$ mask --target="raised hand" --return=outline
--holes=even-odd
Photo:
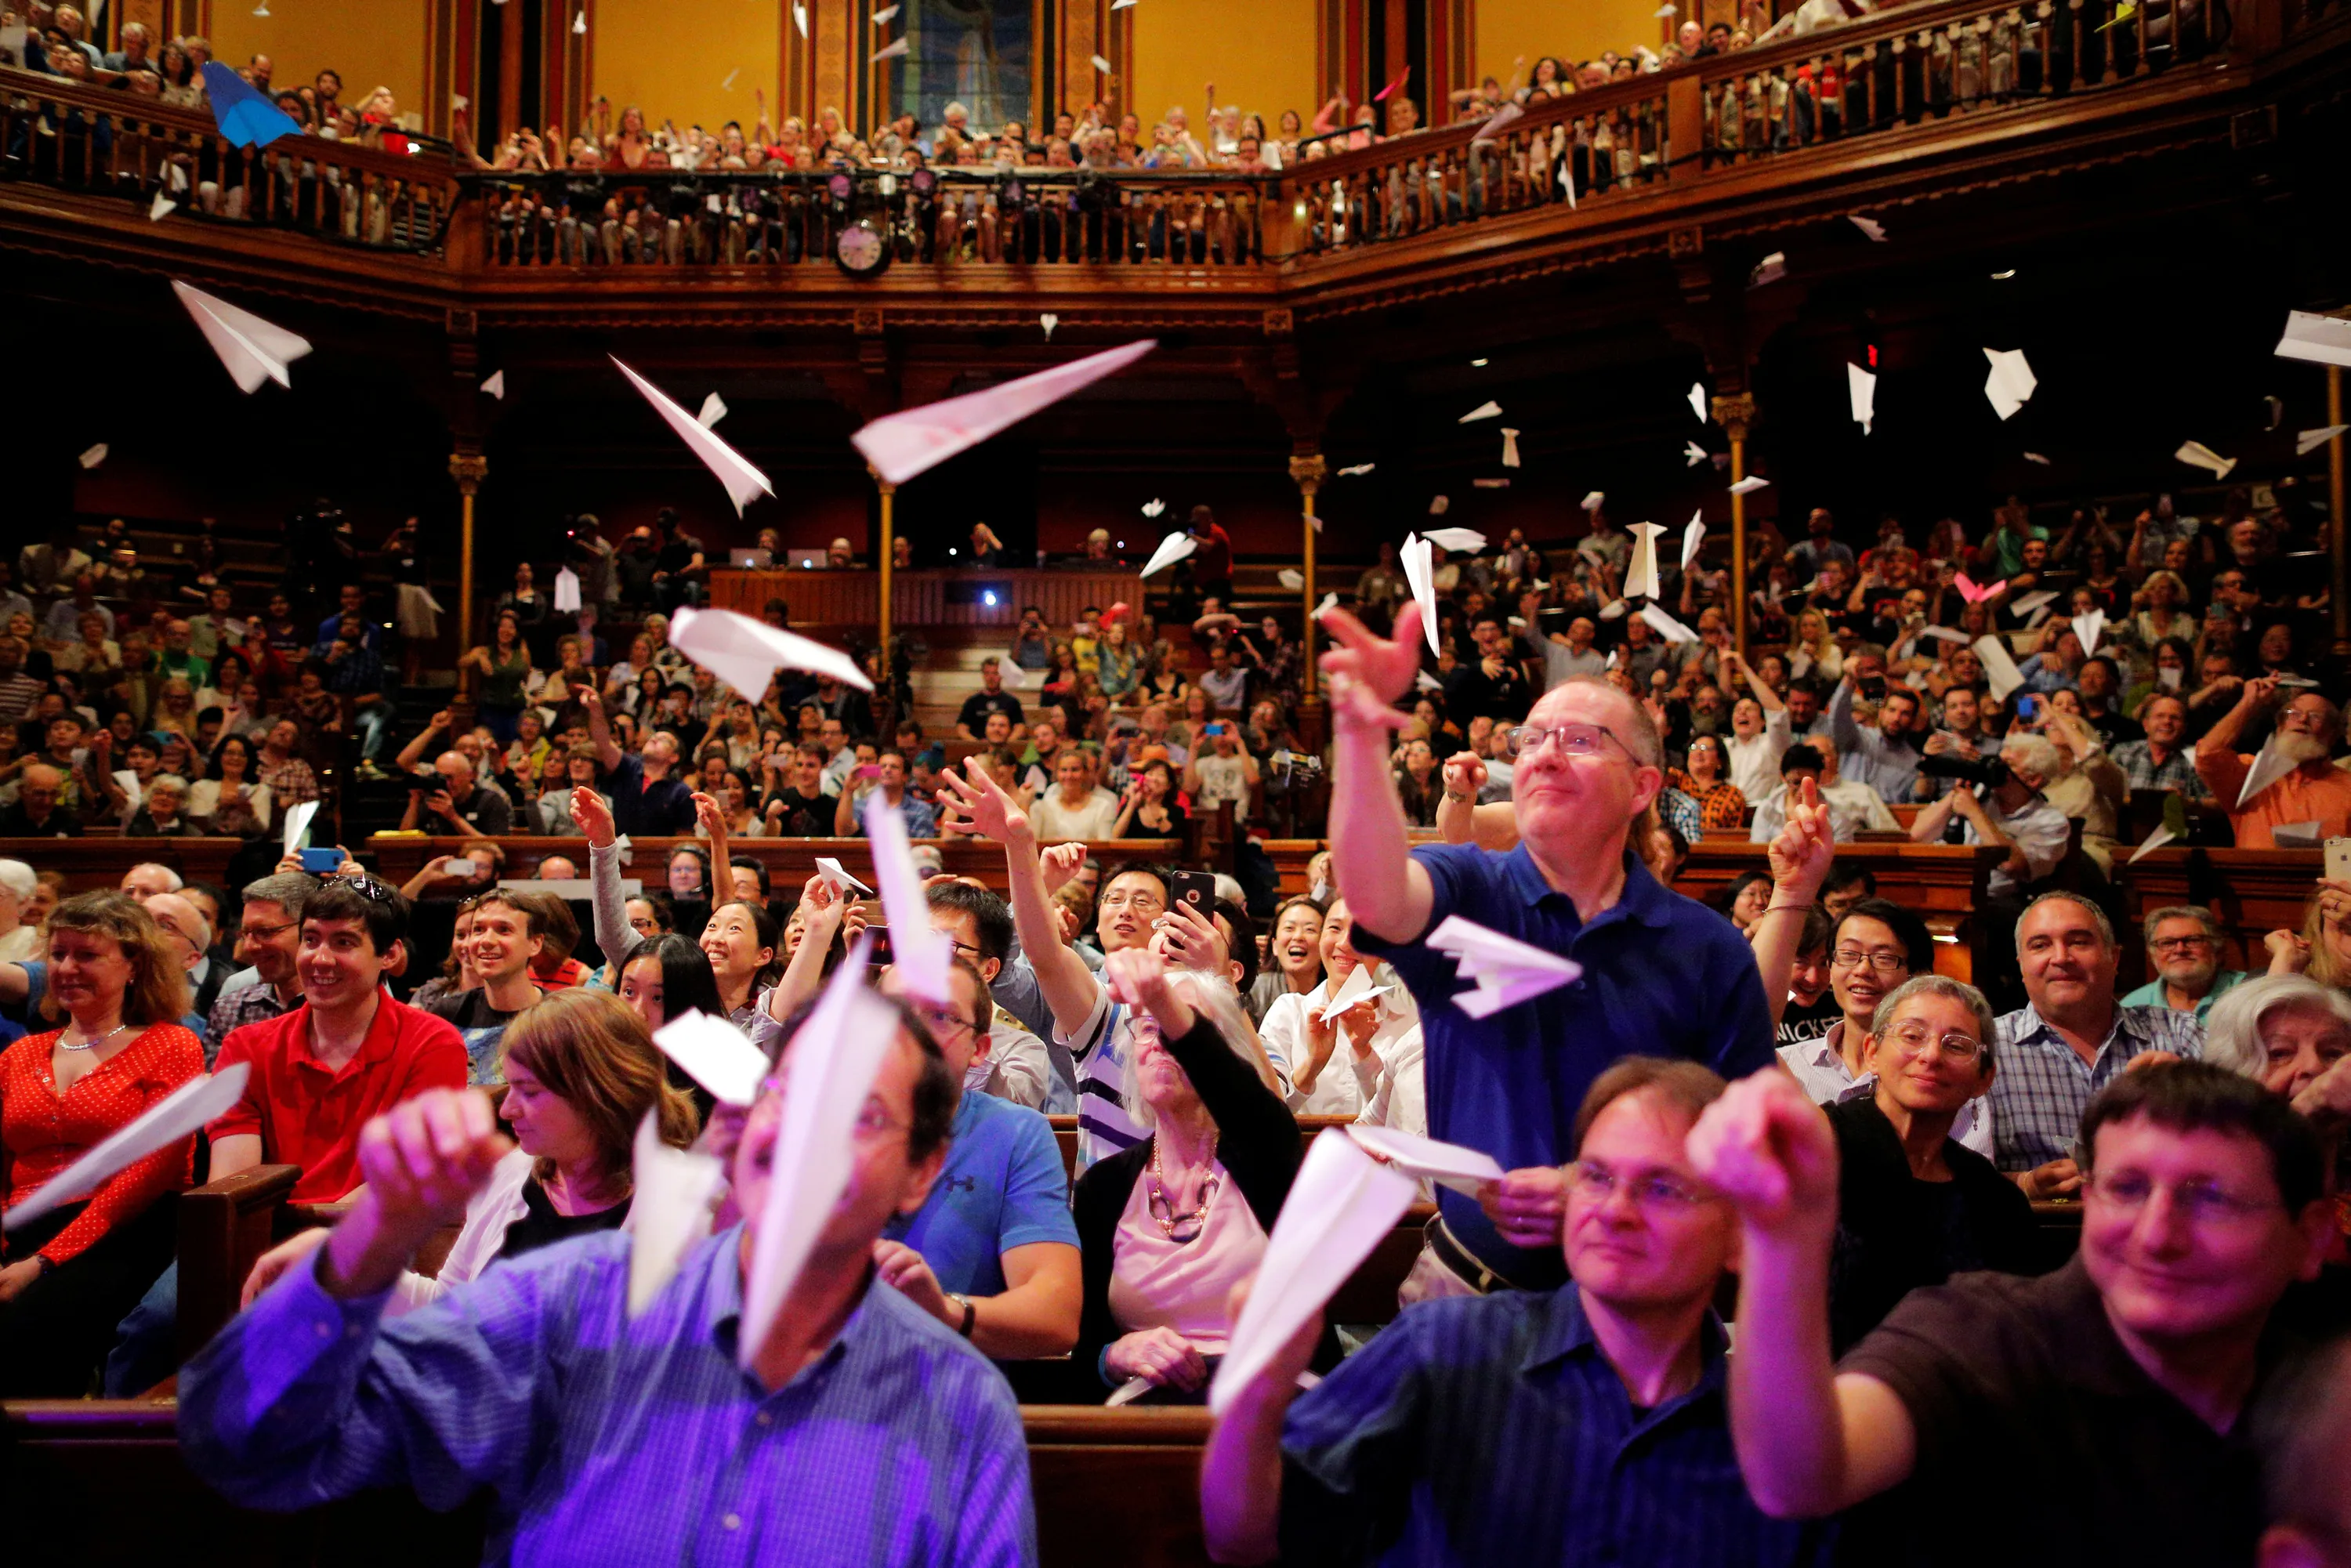
[[[1084,862],[1088,848],[1083,841],[1072,841],[1054,845],[1040,851],[1039,858],[1046,894],[1050,897],[1074,877]]]
[[[1407,601],[1397,611],[1394,639],[1381,639],[1345,610],[1335,608],[1320,618],[1324,630],[1336,644],[1321,656],[1320,664],[1329,682],[1334,718],[1369,727],[1401,727],[1408,718],[1390,706],[1411,690],[1419,663],[1422,610],[1416,600]]]
[[[608,802],[591,788],[574,788],[569,797],[569,816],[593,848],[611,848],[616,841],[617,836],[614,821]]]
[[[942,803],[948,806],[952,816],[941,825],[948,831],[972,833],[1003,844],[1029,837],[1029,826],[1025,811],[982,768],[967,762],[963,772],[942,768],[939,778],[943,789],[952,793],[952,800],[942,795]]]
[[[1787,807],[1784,825],[1767,848],[1767,858],[1777,893],[1784,888],[1792,897],[1809,904],[1828,874],[1834,858],[1834,832],[1829,809],[1820,801],[1816,783],[1809,778],[1800,780],[1798,797]]]
[[[1828,1122],[1791,1074],[1768,1068],[1737,1082],[1705,1110],[1687,1138],[1686,1150],[1696,1171],[1736,1207],[1748,1228],[1772,1237],[1807,1228],[1826,1235],[1836,1223],[1839,1154]]]

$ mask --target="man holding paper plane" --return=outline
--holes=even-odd
[[[417,1248],[464,1208],[509,1144],[487,1097],[475,1090],[434,1092],[397,1107],[370,1125],[360,1145],[366,1188],[354,1209],[308,1264],[289,1270],[182,1373],[181,1454],[212,1485],[248,1507],[303,1507],[375,1486],[407,1486],[431,1507],[451,1508],[479,1488],[493,1493],[486,1557],[514,1563],[638,1564],[660,1560],[1030,1564],[1037,1559],[1027,1448],[1011,1392],[983,1356],[896,1290],[874,1288],[873,1249],[892,1218],[919,1209],[939,1173],[950,1126],[955,1083],[938,1047],[917,1016],[849,980],[857,1005],[810,1013],[784,1049],[793,1101],[832,1088],[867,1013],[895,1031],[831,1129],[789,1101],[773,1077],[752,1106],[732,1163],[733,1196],[746,1219],[687,1248],[674,1275],[632,1318],[628,1310],[632,1236],[611,1231],[573,1239],[502,1263],[440,1301],[396,1320],[384,1317],[391,1291]],[[811,1229],[802,1261],[763,1315],[755,1274],[763,1230],[804,1218]],[[772,1208],[770,1185],[790,1190],[837,1189],[819,1216]],[[799,1052],[822,1052],[804,1085]]]
[[[1323,620],[1337,646],[1325,655],[1335,737],[1330,838],[1334,874],[1353,915],[1355,947],[1393,963],[1420,1008],[1429,1134],[1493,1155],[1508,1173],[1480,1201],[1447,1190],[1408,1294],[1555,1287],[1564,1277],[1557,1249],[1572,1120],[1587,1089],[1613,1061],[1633,1053],[1687,1057],[1737,1076],[1774,1061],[1773,1028],[1751,952],[1725,919],[1664,889],[1627,847],[1631,826],[1663,787],[1663,747],[1651,717],[1635,699],[1602,680],[1573,678],[1547,692],[1509,737],[1518,845],[1505,853],[1464,844],[1411,846],[1388,759],[1391,730],[1405,722],[1391,706],[1410,691],[1422,634],[1418,604],[1404,605],[1392,639],[1379,638],[1342,610]],[[1449,916],[1580,965],[1581,977],[1478,1019],[1455,1003],[1463,979],[1454,957],[1425,941]]]
[[[1202,1463],[1202,1515],[1211,1557],[1227,1563],[1290,1561],[1509,1563],[1532,1559],[1661,1565],[1795,1564],[1828,1562],[1833,1525],[1772,1521],[1747,1496],[1726,1415],[1727,1335],[1709,1308],[1715,1283],[1738,1257],[1736,1215],[1693,1170],[1683,1145],[1701,1113],[1726,1092],[1722,1078],[1695,1062],[1635,1056],[1601,1073],[1573,1116],[1562,1252],[1573,1282],[1552,1290],[1429,1303],[1407,1312],[1302,1396],[1295,1385],[1313,1350],[1319,1312],[1223,1407]]]
[[[2316,842],[2351,832],[2351,775],[2335,767],[2331,758],[2344,733],[2341,709],[2314,689],[2302,689],[2277,713],[2273,734],[2259,754],[2247,758],[2234,749],[2237,739],[2279,693],[2280,682],[2265,675],[2247,681],[2236,703],[2196,745],[2196,770],[2228,811],[2238,849],[2279,848],[2274,833],[2283,825],[2314,823]]]

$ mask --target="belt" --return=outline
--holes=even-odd
[[[1487,1265],[1455,1239],[1441,1215],[1432,1217],[1425,1228],[1423,1238],[1440,1262],[1479,1294],[1489,1294],[1497,1289],[1516,1290],[1520,1288]]]

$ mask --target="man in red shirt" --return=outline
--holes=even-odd
[[[382,977],[398,965],[409,914],[407,899],[371,878],[333,878],[304,902],[298,965],[305,1002],[287,1015],[235,1029],[222,1045],[219,1067],[244,1061],[252,1068],[245,1095],[236,1106],[209,1125],[214,1180],[267,1162],[300,1165],[303,1173],[291,1196],[296,1203],[331,1203],[344,1198],[360,1182],[357,1143],[370,1119],[430,1087],[463,1088],[468,1076],[465,1047],[455,1027],[392,999],[382,990]]]
[[[1232,546],[1227,532],[1215,522],[1211,509],[1204,504],[1191,507],[1187,530],[1196,544],[1191,564],[1195,586],[1201,595],[1216,594],[1222,601],[1230,601],[1232,570]]]

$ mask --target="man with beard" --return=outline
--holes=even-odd
[[[2269,746],[2296,766],[2238,808],[2235,803],[2255,758],[2236,751],[2236,739],[2277,693],[2278,680],[2265,676],[2247,681],[2235,706],[2199,741],[2195,756],[2198,774],[2227,809],[2238,848],[2279,848],[2273,834],[2281,825],[2314,823],[2316,842],[2351,831],[2351,776],[2335,768],[2329,758],[2342,734],[2342,716],[2335,705],[2312,689],[2300,690],[2277,716]]]
[[[2192,1013],[2199,1024],[2205,1022],[2215,999],[2248,977],[2246,972],[2222,969],[2220,960],[2222,933],[2210,910],[2199,905],[2178,905],[2157,909],[2147,915],[2145,924],[2147,959],[2157,977],[2120,999],[2124,1007],[2167,1007],[2177,1012]]]

